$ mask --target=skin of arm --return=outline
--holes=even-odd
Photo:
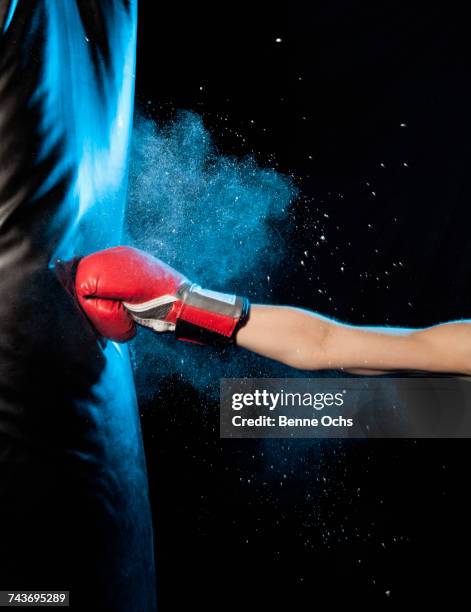
[[[471,320],[456,321],[421,329],[411,329],[380,327],[362,327],[347,325],[308,311],[291,307],[252,305],[248,323],[237,332],[236,343],[242,347],[295,368],[308,370],[339,369],[352,373],[370,375],[399,370],[409,370],[471,375]]]

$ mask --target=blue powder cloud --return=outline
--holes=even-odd
[[[223,155],[216,150],[210,133],[198,115],[184,111],[172,124],[161,126],[139,115],[135,124],[130,170],[129,201],[126,219],[127,242],[151,253],[179,269],[195,281],[209,288],[238,292],[260,302],[271,302],[271,282],[284,266],[285,242],[290,233],[289,210],[298,193],[291,179],[271,169],[259,167],[252,157],[240,159]],[[343,499],[351,506],[359,495],[356,488],[351,494],[347,485],[349,441],[308,439],[286,440],[268,439],[258,441],[257,452],[262,459],[258,469],[247,468],[246,457],[238,466],[236,454],[234,469],[239,470],[242,486],[249,486],[274,505],[286,503],[288,487],[306,488],[306,495],[297,512],[305,527],[318,535],[312,539],[312,545],[346,541],[345,524],[349,525],[347,516],[340,524],[332,520],[332,509],[336,504],[343,511]],[[152,406],[161,389],[167,399],[181,379],[185,390],[190,384],[201,396],[195,405],[189,393],[189,405],[181,406],[182,393],[167,415],[170,419],[173,410],[196,411],[198,422],[214,428],[214,408],[217,401],[220,377],[293,377],[305,374],[237,348],[222,351],[177,341],[172,334],[157,334],[142,328],[131,346],[137,390],[143,406]],[[374,538],[374,530],[370,525],[366,536],[355,527],[353,538]],[[309,536],[305,544],[312,546]]]
[[[173,122],[159,127],[154,121],[138,115],[135,124],[130,168],[129,201],[126,219],[127,242],[160,258],[184,273],[192,280],[208,288],[230,292],[239,291],[253,299],[269,302],[270,279],[283,259],[285,245],[283,235],[288,233],[288,210],[298,192],[292,180],[270,168],[259,167],[253,157],[237,158],[222,155],[216,150],[211,135],[198,114],[182,111]],[[171,374],[179,374],[199,389],[217,390],[220,376],[275,374],[273,368],[265,361],[238,350],[222,355],[213,349],[196,347],[142,330],[132,347],[140,393],[145,385],[157,386],[159,378]]]

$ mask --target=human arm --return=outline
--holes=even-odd
[[[361,374],[378,374],[386,371],[405,370],[414,370],[434,372],[471,374],[471,321],[457,321],[420,329],[409,329],[382,327],[362,327],[343,324],[312,312],[290,307],[252,305],[249,321],[237,332],[236,343],[242,347],[295,368],[309,370],[338,369]]]
[[[127,247],[116,247],[84,257],[78,265],[75,283],[77,298],[82,308],[101,335],[119,341],[128,341],[136,332],[136,323],[161,331],[173,331],[179,339],[205,344],[225,344],[233,342],[244,348],[296,368],[309,370],[339,369],[362,374],[374,374],[398,370],[411,370],[471,374],[471,321],[452,322],[423,329],[412,329],[350,326],[330,319],[315,313],[291,307],[252,305],[249,315],[248,301],[243,298],[203,290],[171,267],[141,251]]]

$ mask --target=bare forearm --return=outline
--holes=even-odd
[[[317,314],[295,308],[254,305],[252,309],[249,323],[237,333],[237,344],[257,353],[299,369],[342,369],[363,374],[369,374],[395,370],[418,370],[438,372],[459,372],[468,374],[471,370],[471,322],[465,321],[440,325],[420,330],[388,328],[355,327],[336,322]]]
[[[325,360],[323,353],[326,338],[332,323],[326,318],[298,309],[287,307],[252,305],[249,320],[245,326],[240,329],[237,335],[237,344],[242,347],[264,356],[300,369],[320,369]]]

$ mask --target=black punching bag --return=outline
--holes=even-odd
[[[136,0],[0,0],[0,525],[0,589],[70,590],[71,609],[128,612],[152,612],[155,608],[155,584],[151,518],[139,420],[127,347],[100,340],[56,276],[53,263],[120,243],[125,201],[128,148],[132,114],[136,26]]]

